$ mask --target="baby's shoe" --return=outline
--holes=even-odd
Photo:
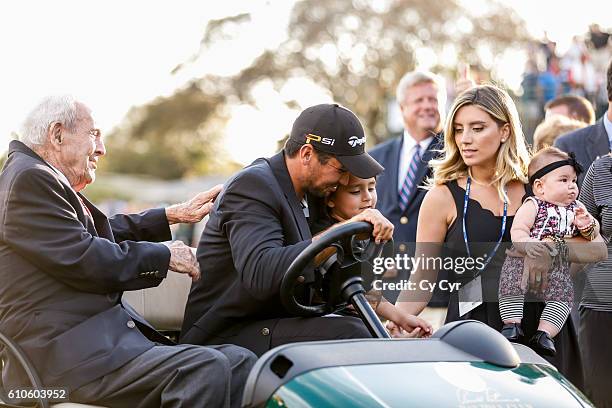
[[[547,332],[538,330],[530,340],[529,345],[531,348],[539,354],[547,356],[556,356],[556,351],[554,342]]]
[[[510,341],[519,343],[523,341],[524,335],[520,323],[509,323],[504,325],[500,333]]]

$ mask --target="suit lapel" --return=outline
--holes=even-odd
[[[588,137],[586,141],[586,148],[589,160],[589,162],[593,162],[596,158],[604,156],[610,152],[610,145],[608,137],[602,117],[596,122],[594,131]]]
[[[98,208],[88,201],[86,197],[79,193],[78,194],[89,211],[93,220],[93,224],[91,221],[91,218],[89,223],[95,234],[91,234],[93,235],[108,239],[112,242],[115,242],[113,236],[111,227],[105,214],[101,212]],[[90,229],[88,226],[88,230]]]
[[[404,212],[405,214],[409,210],[415,201],[414,199],[417,193],[416,191],[420,186],[429,169],[428,162],[433,159],[436,153],[435,150],[439,149],[439,140],[437,134],[432,140],[423,154],[416,173],[415,179],[415,183],[411,192],[410,193],[411,200]]]
[[[280,152],[269,159],[268,162],[282,190],[285,197],[290,205],[296,223],[298,227],[301,239],[306,240],[311,238],[310,230],[300,202],[297,197],[287,169],[284,157],[284,153]]]
[[[64,188],[67,193],[69,197],[69,201],[72,206],[76,210],[77,218],[83,225],[92,236],[98,236],[98,234],[95,227],[94,222],[87,212],[83,206],[84,204],[91,211],[90,207],[96,208],[92,204],[87,201],[80,193],[75,192],[71,186],[66,183],[64,179],[59,178],[60,182],[64,185]],[[54,172],[56,171],[49,166]]]
[[[399,207],[399,189],[398,191],[399,179],[401,177],[405,177],[405,174],[400,176],[399,172],[399,168],[400,156],[402,151],[403,141],[403,136],[400,136],[393,142],[390,151],[390,157],[389,164],[386,170],[390,171],[390,175],[389,180],[391,180],[393,184],[392,184],[391,188],[387,189],[389,195],[388,200],[392,204],[392,208]]]

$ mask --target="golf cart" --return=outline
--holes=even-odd
[[[324,316],[352,305],[372,334],[373,339],[323,341],[288,344],[269,351],[258,360],[247,380],[242,403],[246,407],[438,407],[591,407],[590,402],[551,365],[526,346],[510,343],[499,333],[478,321],[463,321],[446,324],[429,339],[391,339],[365,297],[366,290],[372,277],[363,272],[371,269],[361,267],[381,255],[382,248],[364,237],[372,232],[370,223],[360,222],[343,225],[327,232],[305,249],[294,261],[285,274],[281,286],[281,298],[286,309],[296,316]],[[190,282],[184,275],[170,274],[160,287],[124,294],[129,302],[157,327],[173,329],[179,328]],[[36,372],[18,346],[0,332],[0,344],[16,355],[26,370],[34,388],[43,388]],[[329,247],[335,248],[335,253],[319,268],[310,268],[317,254]],[[315,295],[316,302],[304,305],[297,294],[306,285]],[[161,303],[148,300],[150,296],[164,298],[164,317],[160,320],[154,305]],[[54,407],[87,407],[79,404],[59,404]],[[0,408],[6,399],[0,383]],[[38,406],[49,407],[48,400],[38,400]],[[173,309],[176,316],[167,315]]]
[[[290,344],[278,347],[264,354],[253,368],[247,381],[243,399],[243,407],[410,407],[584,407],[593,405],[549,363],[526,346],[510,343],[499,333],[481,322],[467,320],[446,324],[429,339],[390,339],[386,330],[365,297],[366,289],[372,283],[371,269],[363,266],[382,254],[383,248],[374,244],[373,240],[363,240],[363,235],[369,236],[372,230],[370,223],[359,222],[344,225],[327,232],[303,251],[290,266],[281,283],[281,299],[286,309],[297,316],[321,316],[333,313],[348,304],[352,305],[372,334],[373,339],[323,341]],[[296,295],[296,287],[308,279],[304,275],[317,255],[330,246],[335,248],[335,253],[320,268],[316,268],[314,282],[327,282],[316,287],[324,301],[313,305],[300,303]]]

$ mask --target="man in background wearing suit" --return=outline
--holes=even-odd
[[[585,170],[578,178],[578,184],[581,185],[587,170],[598,157],[608,154],[611,149],[612,141],[612,60],[610,63],[607,72],[607,89],[609,105],[607,112],[593,125],[577,130],[561,136],[556,139],[554,145],[565,152],[574,152],[578,161]]]
[[[401,111],[404,127],[403,134],[376,146],[369,152],[385,169],[384,173],[377,178],[378,210],[394,224],[394,240],[397,252],[413,255],[419,210],[426,191],[419,188],[432,173],[427,163],[437,155],[437,151],[442,149],[443,139],[439,133],[441,129],[441,114],[446,102],[446,89],[442,78],[430,72],[413,71],[405,74],[397,86],[396,99]],[[449,295],[439,291],[435,291],[429,306],[446,306]],[[394,301],[398,293],[385,292],[385,297]],[[397,279],[409,279],[400,272]],[[446,279],[445,274],[440,270],[439,279]]]
[[[191,249],[180,242],[160,243],[171,239],[169,224],[184,222],[199,222],[209,211],[221,186],[199,194],[186,203],[147,211],[137,215],[120,215],[108,219],[79,192],[94,180],[98,161],[106,152],[101,136],[87,107],[70,96],[47,97],[26,117],[19,141],[11,141],[8,157],[0,177],[0,329],[20,346],[36,368],[45,387],[66,388],[71,401],[116,407],[217,407],[238,406],[246,378],[256,357],[247,350],[232,346],[206,347],[174,344],[154,329],[126,303],[122,302],[122,291],[158,286],[172,269],[198,280],[200,272]],[[10,357],[2,373],[5,390],[23,385],[19,368]],[[0,362],[8,356],[0,354]]]

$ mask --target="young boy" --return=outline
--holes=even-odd
[[[321,230],[338,222],[344,221],[364,211],[374,209],[377,201],[375,178],[361,179],[351,175],[347,185],[341,185],[325,199],[325,212]],[[385,299],[381,297],[380,302],[374,302],[375,312],[382,317],[394,323],[397,327],[401,328],[401,332],[391,333],[403,337],[429,337],[433,331],[432,326],[422,318],[402,312]]]

